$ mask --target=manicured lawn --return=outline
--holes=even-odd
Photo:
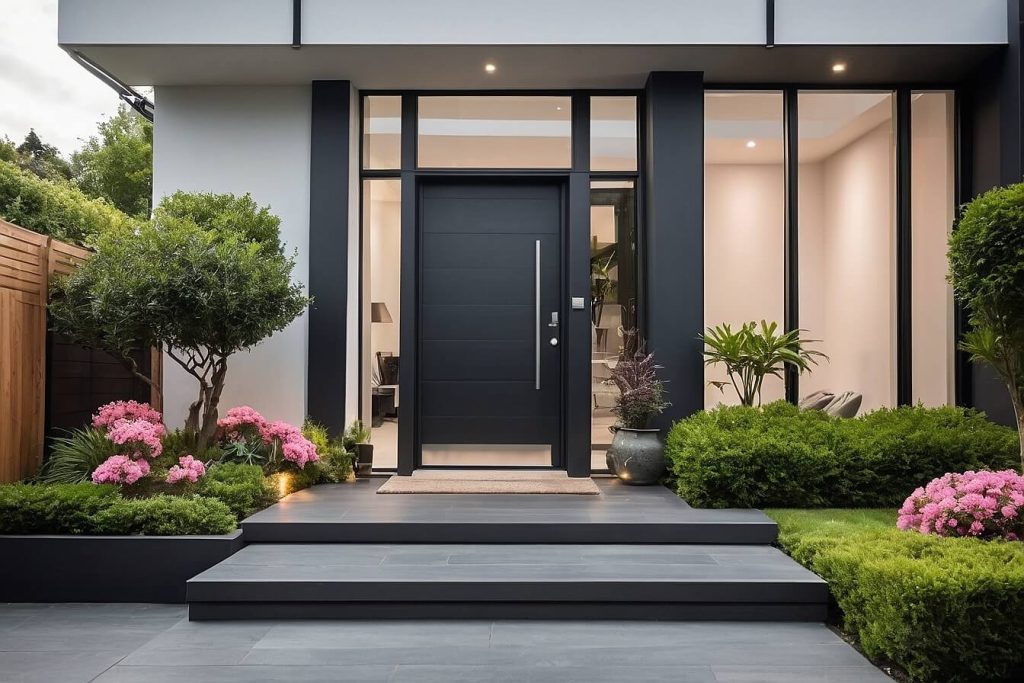
[[[775,509],[766,511],[780,524],[779,544],[797,560],[826,579],[842,613],[841,627],[858,640],[865,653],[880,663],[894,663],[916,681],[981,681],[1020,680],[1024,672],[1024,573],[1024,543],[1016,541],[984,541],[968,538],[943,538],[895,529],[895,509]]]

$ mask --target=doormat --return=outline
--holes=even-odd
[[[462,472],[453,472],[451,477],[433,476],[392,476],[377,490],[377,494],[551,494],[574,495],[600,495],[600,490],[591,478],[547,477],[526,477],[511,475],[505,478],[498,478],[485,472],[475,478]]]

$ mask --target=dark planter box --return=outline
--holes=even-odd
[[[56,535],[0,535],[0,602],[129,602],[184,603],[187,580],[232,555],[244,546],[241,529],[228,534],[207,536],[84,536]]]

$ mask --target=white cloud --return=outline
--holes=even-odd
[[[119,103],[117,94],[74,62],[57,44],[57,0],[0,0],[0,29],[4,38],[0,41],[0,136],[5,135],[19,143],[32,127],[44,141],[57,146],[65,156],[79,148],[83,139],[95,133],[97,121],[115,112]]]

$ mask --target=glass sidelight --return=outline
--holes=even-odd
[[[591,332],[591,437],[592,469],[606,470],[605,452],[612,442],[610,427],[616,422],[611,410],[619,393],[610,378],[621,348],[623,330],[637,325],[637,288],[636,207],[635,184],[633,180],[607,180],[591,182],[591,238],[590,242]]]

